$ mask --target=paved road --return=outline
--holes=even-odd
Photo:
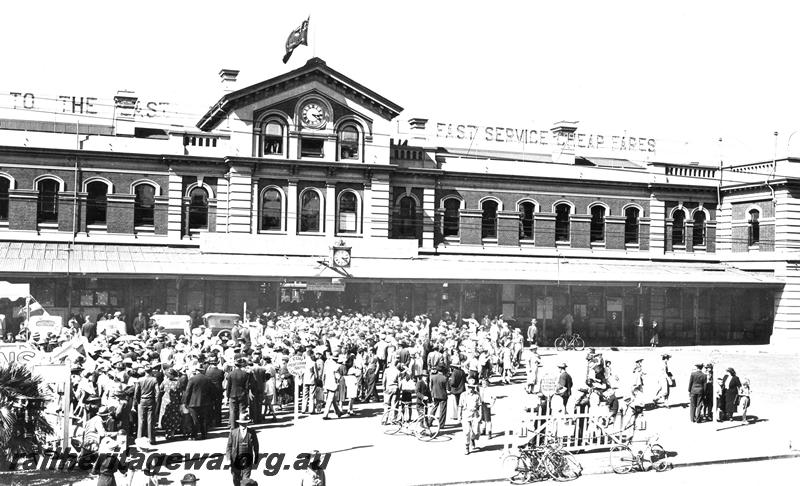
[[[661,473],[655,472],[641,472],[622,475],[612,474],[586,475],[569,484],[584,486],[641,486],[645,484],[649,486],[666,486],[706,484],[711,485],[724,484],[733,486],[746,485],[773,485],[796,484],[796,477],[800,469],[800,458],[741,463],[721,464],[691,467],[684,467]],[[504,481],[494,481],[481,483],[461,483],[473,486],[494,486],[511,483]],[[549,481],[552,485],[557,483]]]

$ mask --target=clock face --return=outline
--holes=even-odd
[[[328,120],[328,115],[324,106],[317,102],[307,102],[302,108],[300,113],[301,117],[301,120],[306,127],[318,129],[324,127]]]
[[[351,256],[349,250],[341,249],[336,249],[333,254],[333,262],[336,266],[343,267],[349,266],[351,260]]]

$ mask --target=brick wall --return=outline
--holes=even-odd
[[[608,249],[624,249],[625,245],[624,241],[625,221],[625,217],[606,217],[605,222],[605,247]]]
[[[534,244],[538,247],[549,247],[551,248],[555,246],[555,213],[535,213],[534,218]]]
[[[469,244],[480,245],[482,241],[481,236],[481,222],[482,212],[479,210],[466,210],[462,209],[460,213],[459,232],[461,244]]]
[[[10,230],[27,231],[36,231],[37,227],[37,223],[36,219],[37,213],[37,192],[29,189],[18,189],[9,191],[9,216],[8,221]]]
[[[520,221],[520,214],[516,211],[498,211],[498,244],[506,246],[519,246]]]

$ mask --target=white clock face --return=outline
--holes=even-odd
[[[341,250],[335,250],[333,254],[333,263],[337,266],[348,266],[351,260],[350,251],[339,249]]]
[[[328,116],[325,108],[320,104],[316,102],[309,102],[304,105],[301,110],[301,120],[306,127],[313,128],[321,128],[328,122]]]

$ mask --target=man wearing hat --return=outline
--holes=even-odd
[[[230,420],[230,428],[236,427],[236,419],[247,412],[249,404],[249,395],[251,391],[250,374],[243,369],[247,363],[246,358],[240,357],[236,360],[236,367],[228,375],[227,389],[226,390],[229,398]]]
[[[706,379],[706,375],[702,372],[703,364],[699,363],[695,365],[695,369],[690,375],[688,390],[690,397],[690,414],[691,422],[696,423],[701,422],[702,400],[705,389]]]
[[[557,366],[560,370],[556,391],[556,394],[562,398],[565,409],[570,396],[573,383],[571,375],[566,370],[567,366],[565,362]]]
[[[181,485],[184,486],[197,486],[197,482],[200,480],[192,473],[188,473],[184,475],[184,476],[181,480]]]
[[[430,384],[431,396],[433,400],[433,408],[430,413],[439,419],[440,427],[445,426],[448,399],[447,386],[447,376],[444,374],[446,369],[443,367],[436,367],[431,370]]]
[[[134,401],[137,405],[138,429],[138,433],[137,437],[148,437],[150,445],[155,445],[155,426],[159,385],[155,375],[155,373],[161,365],[153,364],[147,368],[147,373],[145,377],[137,382],[134,394]]]
[[[249,415],[246,411],[236,419],[236,426],[230,430],[225,453],[226,457],[230,462],[230,469],[233,479],[233,486],[241,486],[242,481],[250,478],[251,471],[256,462],[259,451],[259,443],[256,431],[249,429],[248,425],[251,423]]]
[[[211,355],[207,360],[208,366],[205,371],[205,375],[211,383],[213,393],[210,399],[209,426],[220,426],[222,418],[221,415],[223,395],[223,385],[225,374],[218,366],[219,362],[219,358],[215,355]]]
[[[208,427],[209,410],[211,409],[211,401],[213,394],[213,386],[209,379],[202,372],[201,367],[194,365],[191,370],[192,376],[188,381],[182,399],[183,406],[187,407],[192,420],[192,438],[196,439],[205,440],[207,435]]]

